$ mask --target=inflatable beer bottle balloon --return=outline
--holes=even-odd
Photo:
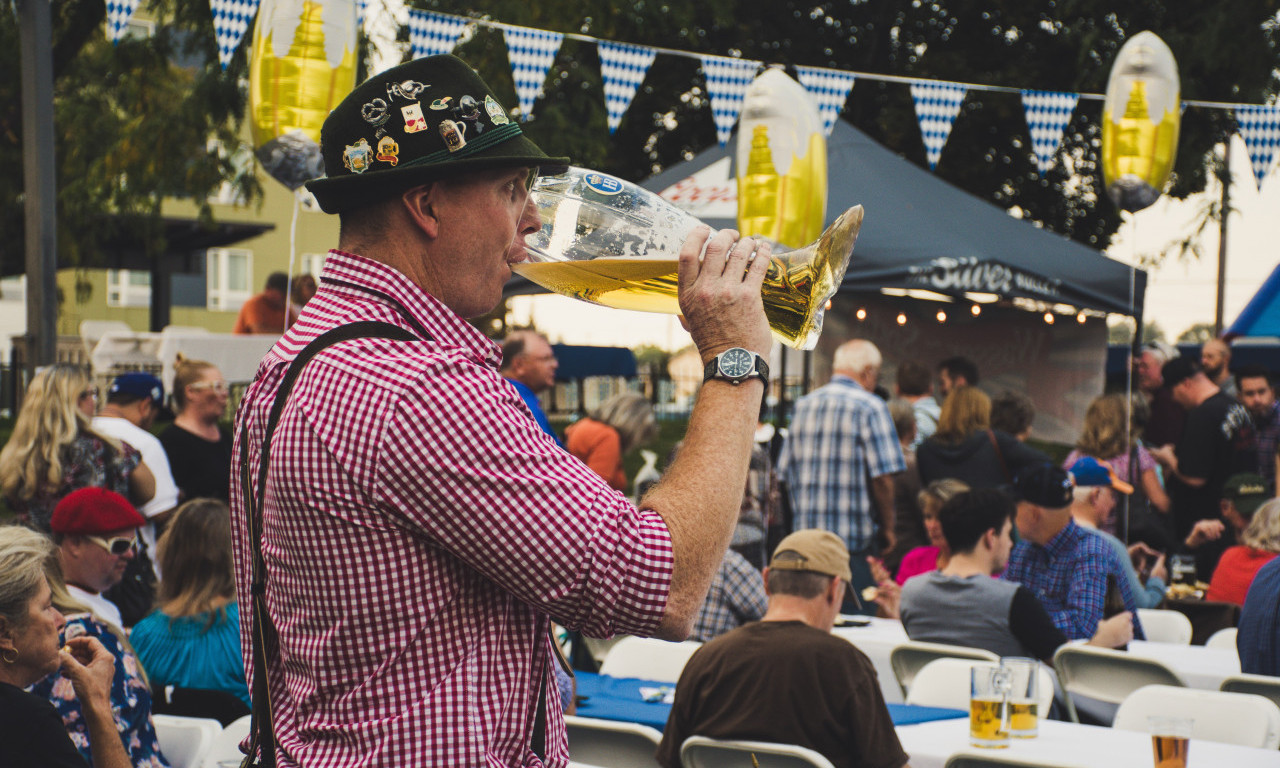
[[[738,187],[738,230],[745,235],[759,235],[791,248],[798,248],[816,239],[822,231],[827,202],[827,167],[826,144],[818,111],[809,92],[780,68],[770,68],[759,75],[747,89],[739,122],[736,159]]]
[[[538,177],[531,192],[541,220],[541,230],[525,237],[526,261],[512,265],[515,272],[552,291],[589,302],[617,308],[678,314],[678,253],[683,242],[700,221],[657,195],[613,176],[573,167],[558,173]],[[775,337],[796,349],[813,349],[820,334],[824,308],[843,278],[863,217],[862,206],[854,206],[839,217],[823,234],[804,248],[789,251],[783,246],[775,246],[762,291],[764,307]]]
[[[319,146],[321,125],[331,110],[355,86],[356,60],[356,0],[262,0],[256,22],[250,64],[250,109],[255,151],[266,172],[293,191],[307,181],[324,175]],[[393,140],[388,148],[379,143],[379,150],[393,156],[399,152]]]
[[[1175,59],[1166,44],[1152,32],[1144,31],[1133,37],[1120,49],[1110,75],[1103,109],[1102,138],[1103,174],[1108,195],[1120,209],[1133,212],[1146,208],[1160,197],[1168,180],[1175,160],[1181,115],[1180,86]]]

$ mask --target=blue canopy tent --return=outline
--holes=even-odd
[[[1280,265],[1278,265],[1247,304],[1235,321],[1226,331],[1224,335],[1228,340],[1240,337],[1280,337]]]

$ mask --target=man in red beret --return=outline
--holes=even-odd
[[[129,561],[133,559],[137,542],[138,529],[148,521],[122,496],[109,490],[94,487],[77,490],[62,499],[55,508],[51,520],[54,541],[59,545],[59,560],[68,590],[75,599],[89,607],[97,617],[120,628],[123,624],[118,607],[101,594],[121,581]]]

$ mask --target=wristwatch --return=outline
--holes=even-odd
[[[768,383],[769,368],[767,362],[759,355],[740,347],[734,347],[724,351],[707,363],[704,372],[704,381],[715,379],[728,381],[736,385],[752,378],[759,378],[767,387]]]

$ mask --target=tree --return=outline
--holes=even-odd
[[[1127,319],[1108,326],[1108,344],[1130,344],[1133,336],[1131,322]],[[1148,321],[1143,324],[1143,342],[1164,342],[1166,338],[1164,331],[1156,321]]]
[[[53,39],[58,258],[59,267],[101,265],[106,243],[130,242],[152,257],[164,250],[159,207],[165,196],[188,197],[201,201],[201,218],[212,219],[206,198],[229,180],[248,201],[259,199],[261,190],[252,173],[240,174],[225,149],[238,147],[246,97],[240,83],[246,72],[243,52],[225,74],[218,63],[208,3],[195,0],[151,0],[138,12],[158,21],[154,36],[128,37],[113,45],[105,38],[103,0],[52,0]],[[0,232],[8,243],[23,243],[21,79],[17,20],[12,13],[0,12],[0,166],[12,171],[0,176]],[[13,274],[23,270],[23,252],[20,246],[0,249],[0,273]]]
[[[1187,343],[1202,344],[1217,337],[1215,336],[1213,323],[1195,323],[1178,335],[1177,340],[1178,343]]]

